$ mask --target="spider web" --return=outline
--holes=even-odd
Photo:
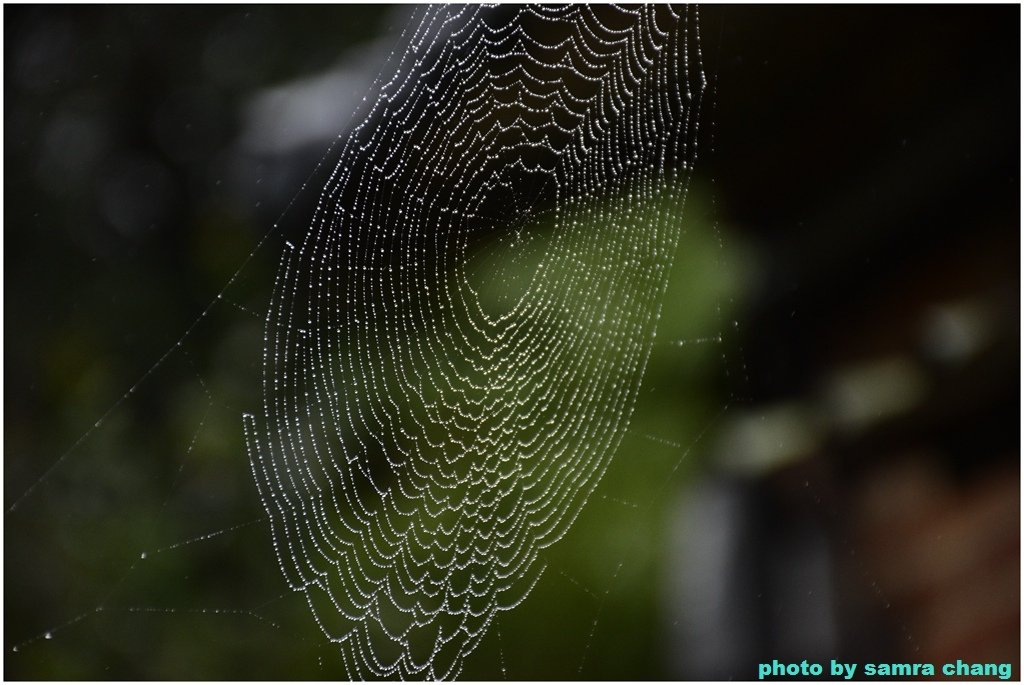
[[[619,639],[602,634],[625,618],[649,631],[654,610],[636,613],[637,597],[651,594],[652,551],[636,542],[664,523],[649,483],[675,474],[716,413],[698,402],[680,415],[678,392],[667,400],[665,386],[708,373],[722,339],[721,312],[709,309],[724,288],[705,277],[720,268],[721,239],[703,234],[699,194],[687,193],[704,86],[695,9],[584,7],[418,8],[353,128],[313,173],[329,177],[310,221],[293,237],[281,219],[247,254],[217,295],[112,406],[72,407],[99,420],[61,452],[58,434],[28,452],[55,453],[7,502],[8,561],[33,570],[8,574],[7,596],[33,603],[29,622],[10,622],[8,665],[18,673],[97,678],[113,667],[129,677],[266,677],[267,673],[327,675],[340,654],[349,677],[452,678],[459,674],[549,677],[555,663],[577,677],[587,665],[606,675]],[[238,413],[253,406],[259,321],[263,329],[263,405],[243,418],[252,474],[241,472]],[[155,433],[153,417],[171,394],[189,409]],[[284,247],[275,279],[258,263],[275,243]],[[656,657],[632,654],[623,664],[654,663]],[[273,553],[291,588],[283,595]],[[262,315],[269,281],[274,280],[270,308]],[[671,417],[649,408],[668,401]]]
[[[520,604],[545,570],[542,552],[563,537],[597,486],[627,429],[656,334],[662,299],[677,242],[689,170],[696,159],[697,114],[703,90],[695,17],[664,7],[479,7],[427,7],[414,22],[407,47],[344,146],[304,239],[285,245],[266,318],[262,408],[243,417],[253,473],[270,523],[278,562],[291,588],[302,593],[324,635],[339,646],[349,677],[454,678],[501,613]]]

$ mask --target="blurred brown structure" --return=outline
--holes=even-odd
[[[1020,136],[1019,7],[707,8],[704,27],[719,32],[715,152],[711,159],[723,221],[753,246],[760,270],[727,357],[733,403],[718,440],[711,474],[686,490],[679,507],[676,618],[682,626],[667,651],[679,677],[752,678],[757,661],[843,658],[855,662],[1009,662],[1020,679]]]

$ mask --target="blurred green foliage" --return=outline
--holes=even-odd
[[[730,304],[739,294],[742,282],[737,266],[725,260],[720,229],[715,223],[707,194],[698,189],[688,193],[680,241],[669,277],[659,327],[633,418],[602,480],[566,536],[542,553],[548,568],[526,600],[513,611],[498,615],[496,627],[466,664],[466,679],[496,679],[506,672],[509,679],[662,679],[667,677],[665,627],[673,618],[665,599],[669,526],[676,494],[688,474],[699,465],[704,443],[701,437],[723,411],[723,346],[715,341],[729,321]]]

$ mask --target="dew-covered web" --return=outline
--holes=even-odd
[[[254,478],[268,516],[280,567],[290,587],[303,594],[321,630],[340,650],[350,677],[453,678],[502,613],[520,605],[545,569],[543,551],[564,536],[598,485],[627,430],[654,340],[678,234],[688,175],[696,156],[697,112],[704,86],[693,10],[649,7],[577,7],[429,7],[409,27],[407,48],[395,58],[393,75],[371,95],[365,117],[345,143],[306,235],[285,247],[266,318],[262,405],[244,420]]]
[[[672,477],[722,407],[697,406],[683,419],[657,413],[673,369],[708,361],[688,354],[722,343],[723,329],[710,280],[680,273],[680,265],[714,271],[722,244],[695,237],[701,220],[688,185],[697,156],[698,118],[705,86],[695,8],[571,6],[418,7],[350,129],[317,168],[329,180],[295,236],[282,221],[259,241],[215,296],[123,394],[6,503],[5,525],[30,538],[35,528],[65,531],[42,552],[16,549],[25,564],[82,570],[91,592],[61,597],[40,579],[31,596],[55,595],[38,613],[44,623],[8,626],[10,655],[40,663],[94,649],[99,663],[118,664],[130,647],[144,651],[145,669],[119,672],[160,677],[235,677],[238,662],[250,677],[292,676],[291,661],[309,658],[331,677],[329,658],[340,658],[349,678],[453,678],[465,672],[493,677],[551,676],[526,662],[549,641],[566,669],[550,675],[573,678],[600,655],[602,629],[633,609],[612,606],[616,590],[649,586],[650,553],[633,544],[662,516],[649,485]],[[154,434],[144,444],[170,454],[171,471],[152,475],[153,455],[117,452],[130,420],[169,388],[190,398],[173,440]],[[224,666],[158,659],[174,639],[180,653],[202,655],[181,644],[216,639],[214,652],[241,641],[262,658],[220,656]],[[281,246],[273,283],[253,284],[251,264]],[[139,504],[147,516],[134,527],[111,528],[124,503]],[[235,426],[242,410],[245,442],[225,443],[211,424]],[[231,330],[212,362],[200,355],[212,330]],[[260,577],[237,592],[220,579],[233,573]],[[235,380],[246,373],[263,386],[255,395]],[[92,483],[93,474],[123,473],[122,481]],[[105,677],[84,667],[69,677]],[[571,559],[596,559],[592,569]]]

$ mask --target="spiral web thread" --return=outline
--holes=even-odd
[[[615,7],[577,5],[565,7],[430,6],[421,10],[407,29],[405,49],[395,54],[393,77],[382,82],[344,146],[303,240],[284,248],[266,320],[262,408],[244,418],[252,470],[269,518],[279,565],[291,588],[303,593],[322,632],[338,645],[350,677],[454,679],[499,612],[521,603],[544,570],[543,550],[564,536],[604,473],[627,427],[654,338],[669,268],[679,236],[687,178],[696,157],[697,116],[703,87],[695,10],[653,6]]]

